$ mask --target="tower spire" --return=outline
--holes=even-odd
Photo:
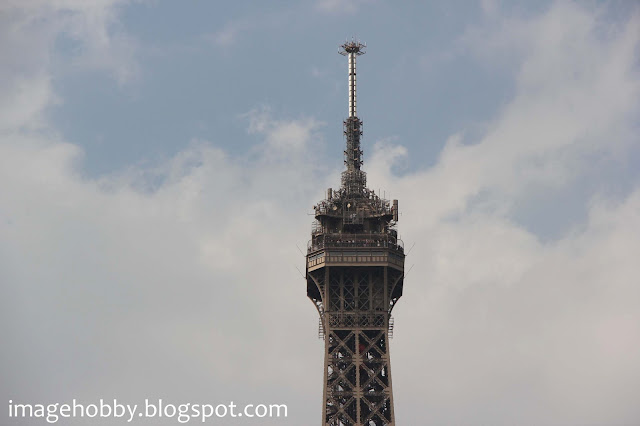
[[[347,170],[342,173],[342,186],[348,193],[358,193],[364,191],[366,184],[366,174],[360,170],[362,163],[362,151],[360,147],[360,138],[362,134],[362,122],[357,116],[356,73],[356,57],[365,53],[366,44],[361,43],[354,39],[341,45],[338,53],[348,57],[349,104],[348,117],[344,122],[344,133],[346,137],[345,163]]]
[[[349,111],[348,118],[357,117],[356,110],[356,57],[365,53],[366,44],[353,40],[351,42],[347,42],[339,47],[342,49],[338,52],[344,56],[348,56],[349,84]]]

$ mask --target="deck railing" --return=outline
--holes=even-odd
[[[394,236],[389,234],[373,233],[369,234],[346,234],[324,235],[317,236],[308,242],[308,253],[328,247],[345,248],[355,248],[360,247],[375,248],[377,247],[390,248],[404,253],[403,241]]]

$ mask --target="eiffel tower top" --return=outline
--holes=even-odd
[[[339,190],[327,189],[327,199],[322,200],[314,207],[316,220],[312,231],[313,239],[310,250],[317,248],[316,240],[323,240],[331,234],[376,234],[378,239],[384,234],[394,241],[393,245],[402,251],[401,242],[397,241],[397,232],[394,227],[398,219],[398,200],[391,202],[373,191],[367,188],[366,174],[361,168],[363,163],[361,146],[362,122],[356,115],[356,57],[364,54],[365,44],[353,40],[342,44],[339,53],[348,57],[349,97],[349,115],[344,121],[344,134],[346,138],[346,148],[344,152],[344,162],[346,167],[341,176],[341,186]]]

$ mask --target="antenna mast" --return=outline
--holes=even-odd
[[[366,186],[366,174],[360,170],[362,163],[362,151],[360,147],[360,138],[362,134],[362,122],[357,116],[356,77],[356,57],[365,53],[366,44],[360,43],[355,39],[340,46],[339,53],[344,56],[348,56],[349,105],[348,118],[343,122],[344,126],[344,133],[346,137],[345,164],[347,168],[342,174],[342,187],[349,193],[357,194],[363,191]]]
[[[349,78],[349,117],[356,117],[356,57],[365,53],[366,44],[361,43],[353,39],[351,42],[347,42],[339,47],[342,49],[338,52],[344,56],[348,56]]]

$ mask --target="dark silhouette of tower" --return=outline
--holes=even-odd
[[[322,425],[366,426],[395,425],[390,365],[389,342],[393,329],[392,309],[402,294],[404,273],[404,251],[402,241],[397,237],[398,202],[382,199],[366,186],[366,173],[361,170],[362,156],[360,141],[362,134],[362,122],[356,115],[356,58],[364,53],[365,45],[353,40],[342,45],[340,53],[348,57],[349,81],[349,116],[344,122],[346,141],[345,160],[346,170],[342,172],[341,187],[337,190],[327,189],[327,197],[314,206],[315,216],[306,259],[307,295],[314,303],[320,315],[319,334],[325,343]]]

